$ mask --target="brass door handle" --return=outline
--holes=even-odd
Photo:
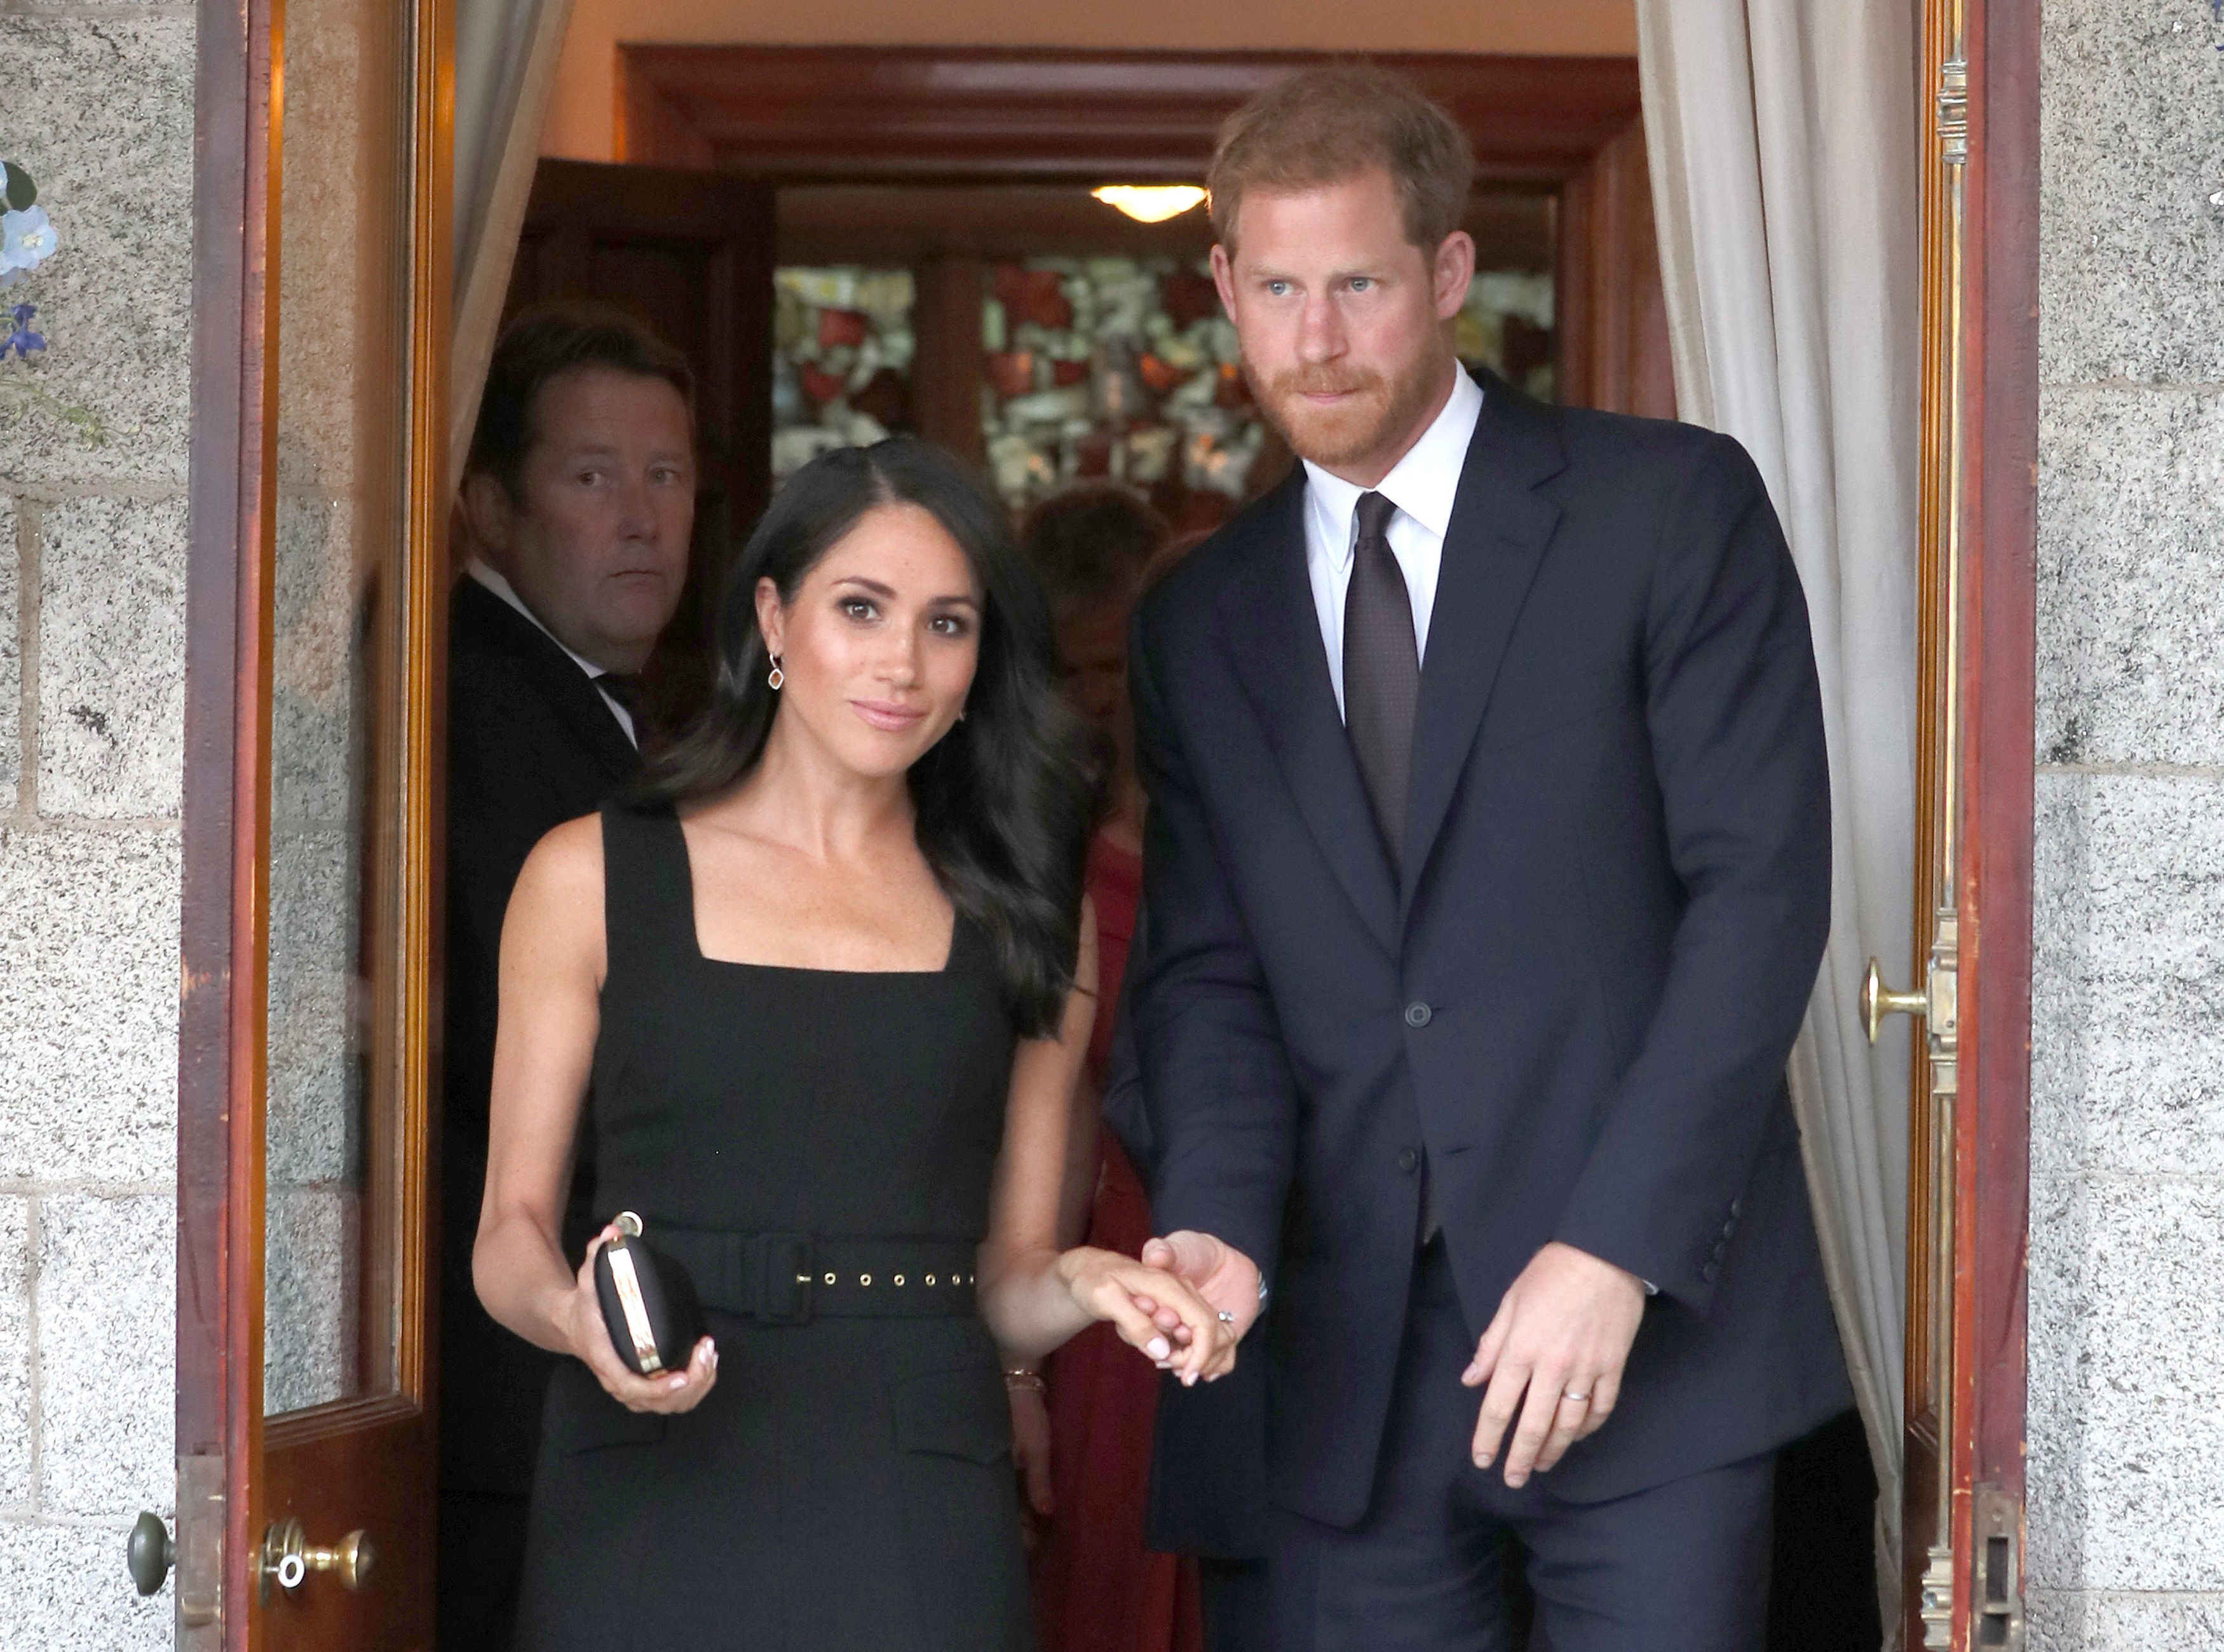
[[[375,1561],[375,1551],[363,1529],[353,1530],[332,1547],[309,1546],[300,1521],[292,1518],[269,1527],[262,1549],[261,1592],[266,1602],[272,1581],[289,1593],[300,1588],[310,1573],[335,1573],[342,1585],[352,1592],[361,1587]]]
[[[1860,1010],[1869,1043],[1877,1043],[1885,1016],[1900,1012],[1918,1017],[1927,1016],[1930,1006],[1929,993],[1921,991],[1895,992],[1884,986],[1878,961],[1872,957],[1860,994]]]

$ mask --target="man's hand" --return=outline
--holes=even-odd
[[[1474,1459],[1478,1467],[1488,1467],[1518,1408],[1521,1416],[1507,1454],[1503,1476],[1509,1488],[1525,1485],[1532,1470],[1549,1472],[1572,1443],[1597,1431],[1614,1409],[1625,1364],[1645,1309],[1646,1289],[1636,1276],[1570,1245],[1553,1241],[1542,1248],[1508,1289],[1462,1381],[1469,1388],[1488,1384],[1474,1439]]]
[[[1190,1284],[1210,1307],[1226,1316],[1232,1337],[1240,1340],[1260,1313],[1260,1270],[1247,1256],[1211,1235],[1186,1230],[1147,1240],[1140,1257],[1145,1265],[1168,1271]],[[1139,1297],[1137,1306],[1153,1315],[1160,1327],[1181,1339],[1178,1319],[1170,1324],[1168,1314]]]

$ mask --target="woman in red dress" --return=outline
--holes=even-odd
[[[1014,1422],[1039,1527],[1032,1565],[1039,1652],[1198,1652],[1202,1641],[1195,1562],[1147,1550],[1142,1544],[1159,1377],[1117,1341],[1092,1327],[1052,1356],[1044,1375],[1046,1394],[1014,1390]],[[1134,775],[1126,690],[1127,619],[1149,562],[1166,539],[1166,524],[1126,489],[1099,486],[1064,494],[1040,505],[1027,524],[1025,545],[1052,602],[1069,695],[1096,731],[1107,781],[1107,812],[1090,848],[1087,886],[1097,917],[1099,999],[1074,1138],[1098,1142],[1097,1154],[1080,1157],[1068,1202],[1073,1239],[1135,1257],[1153,1233],[1147,1193],[1132,1163],[1097,1118],[1122,980],[1140,899],[1143,791]],[[1047,1465],[1042,1461],[1042,1429],[1029,1410],[1038,1399],[1047,1404]]]

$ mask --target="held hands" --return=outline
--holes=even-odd
[[[1508,1289],[1461,1381],[1469,1388],[1488,1384],[1474,1438],[1474,1461],[1488,1468],[1519,1408],[1520,1419],[1506,1455],[1504,1479],[1509,1488],[1525,1485],[1532,1471],[1551,1471],[1571,1444],[1597,1431],[1615,1407],[1624,1366],[1644,1312],[1645,1288],[1634,1275],[1571,1246],[1554,1241],[1543,1247]]]
[[[591,1244],[573,1288],[563,1296],[559,1316],[570,1350],[587,1365],[607,1392],[634,1412],[673,1415],[692,1410],[715,1385],[718,1356],[713,1340],[706,1335],[698,1340],[684,1371],[643,1377],[627,1368],[614,1346],[600,1304],[594,1273],[596,1254],[619,1231],[613,1226],[605,1227]]]
[[[1238,1327],[1222,1322],[1215,1308],[1185,1278],[1166,1268],[1131,1259],[1114,1252],[1084,1246],[1063,1252],[1057,1269],[1076,1302],[1094,1319],[1111,1321],[1121,1339],[1190,1385],[1200,1378],[1212,1381],[1233,1368]]]
[[[1223,1322],[1232,1340],[1240,1340],[1257,1318],[1261,1308],[1260,1270],[1246,1255],[1211,1235],[1186,1229],[1147,1241],[1140,1255],[1146,1265],[1163,1269],[1190,1284],[1218,1315],[1227,1313],[1230,1321]]]

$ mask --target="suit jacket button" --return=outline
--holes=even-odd
[[[1409,1026],[1418,1029],[1427,1026],[1432,1018],[1432,1008],[1425,1002],[1415,1001],[1407,1006],[1405,1012],[1405,1020]]]
[[[1718,1271],[1718,1267],[1715,1262],[1710,1260],[1701,1266],[1700,1273],[1703,1281],[1709,1283],[1713,1283]]]
[[[1409,1146],[1399,1150],[1397,1159],[1399,1169],[1404,1173],[1412,1175],[1418,1169],[1419,1157],[1415,1150]]]

